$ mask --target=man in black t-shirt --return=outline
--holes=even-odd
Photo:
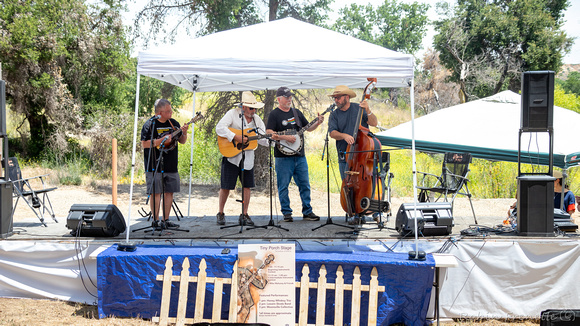
[[[180,192],[180,181],[178,171],[178,154],[177,143],[184,144],[187,140],[187,135],[188,125],[181,126],[176,120],[172,119],[172,108],[170,102],[165,99],[158,99],[155,104],[155,116],[150,119],[143,125],[141,133],[141,144],[144,149],[144,163],[146,175],[147,191],[148,196],[154,193],[154,200],[149,201],[153,218],[152,227],[175,227],[179,226],[168,220],[173,201],[173,192]],[[162,191],[164,193],[163,202],[163,221],[159,222],[159,212],[161,195]],[[159,159],[162,154],[163,156],[161,162]]]
[[[282,213],[286,222],[293,222],[292,211],[288,194],[288,187],[292,178],[298,186],[302,203],[302,212],[304,220],[318,221],[320,218],[313,212],[311,204],[310,187],[307,161],[304,152],[304,138],[300,135],[282,135],[274,134],[272,138],[278,143],[274,150],[275,162],[275,166],[277,177],[278,192]],[[266,133],[273,133],[293,129],[297,131],[309,124],[302,112],[292,107],[292,98],[293,94],[288,87],[280,87],[277,91],[276,95],[279,106],[269,114],[266,129]],[[317,122],[310,126],[307,130],[310,131],[314,130],[324,121],[324,117],[319,114]]]

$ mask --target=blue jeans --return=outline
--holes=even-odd
[[[341,180],[344,180],[345,178],[345,172],[348,167],[348,165],[346,161],[344,162],[340,162],[339,160],[339,169],[341,177]]]
[[[290,200],[288,194],[288,187],[292,178],[293,178],[299,189],[300,196],[302,203],[302,213],[306,215],[312,212],[311,201],[311,193],[309,181],[308,164],[305,156],[294,156],[292,157],[275,157],[275,168],[277,176],[277,185],[282,214],[292,214],[292,210],[290,207]]]

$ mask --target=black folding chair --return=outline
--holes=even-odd
[[[16,202],[13,207],[12,215],[13,215],[21,198],[29,206],[39,219],[43,226],[47,226],[44,220],[44,212],[48,213],[54,221],[58,223],[53,210],[50,200],[47,193],[58,188],[54,187],[47,188],[44,179],[48,174],[27,178],[22,178],[22,173],[18,161],[15,157],[10,157],[8,160],[8,173],[9,179],[13,184],[13,198],[17,198]],[[40,188],[34,189],[32,185],[37,185],[40,180]]]
[[[471,161],[471,153],[445,153],[442,168],[442,172],[440,176],[424,172],[416,172],[423,175],[421,179],[421,186],[416,187],[420,190],[419,199],[420,202],[427,202],[431,200],[431,193],[438,193],[437,197],[433,196],[435,202],[442,198],[445,201],[449,201],[447,196],[451,196],[452,210],[454,201],[457,195],[468,196],[475,222],[477,224],[476,216],[471,199],[471,195],[468,188],[469,179],[467,178],[469,171],[469,165]]]

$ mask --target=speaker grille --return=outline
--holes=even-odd
[[[554,91],[554,71],[530,71],[522,73],[521,118],[521,129],[525,132],[536,132],[547,131],[553,129],[553,113]]]

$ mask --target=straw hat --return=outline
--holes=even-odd
[[[237,103],[237,105],[239,105],[246,106],[252,108],[260,108],[264,107],[265,104],[261,102],[258,102],[253,94],[249,91],[244,91],[242,94],[242,99],[241,103]]]
[[[559,179],[563,178],[563,176],[562,172],[558,170],[554,170],[553,173],[553,177],[557,178],[555,179]]]
[[[340,85],[338,86],[337,86],[332,94],[328,94],[329,97],[334,97],[342,95],[349,95],[349,99],[350,98],[356,97],[356,96],[355,92],[348,88],[350,87],[344,85]]]

